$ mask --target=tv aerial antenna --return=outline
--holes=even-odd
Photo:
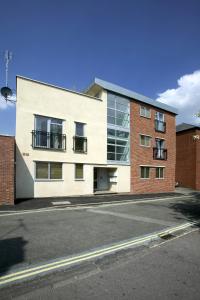
[[[0,93],[1,91],[1,96],[5,99],[6,103],[8,101],[15,103],[13,102],[16,102],[15,97],[15,95],[13,95],[13,91],[8,85],[8,79],[9,63],[11,62],[12,58],[12,52],[7,50],[5,52],[5,57],[4,55],[5,61],[5,86],[1,88]]]

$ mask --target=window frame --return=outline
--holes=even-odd
[[[155,179],[165,179],[164,173],[165,167],[155,167]],[[160,171],[162,168],[163,175],[162,173],[163,177],[160,177]],[[157,169],[158,171],[159,177],[157,177]]]
[[[87,138],[85,134],[85,128],[86,123],[82,122],[76,121],[74,122],[75,124],[75,134],[73,138],[73,150],[75,153],[86,154],[87,154],[88,148],[87,150],[88,144],[87,146],[88,141],[87,143]],[[81,139],[83,143],[83,149],[80,150],[76,149],[76,143],[77,139]],[[83,135],[78,135],[77,132],[77,124],[81,124],[83,126],[82,130],[83,128]]]
[[[63,181],[63,162],[58,162],[54,161],[48,162],[50,161],[35,161],[34,164],[35,162],[34,173],[34,181]],[[37,164],[39,163],[46,163],[47,165],[48,171],[47,169],[48,178],[37,178],[36,176],[37,168]],[[56,178],[58,179],[51,178],[51,164],[61,164],[61,178]]]
[[[140,166],[140,179],[150,179],[150,167],[148,166]],[[144,170],[145,171],[145,169],[149,169],[148,170],[148,177],[142,177],[142,169],[144,169]],[[145,173],[147,172],[144,172]]]
[[[139,142],[140,146],[144,147],[151,148],[152,144],[152,136],[143,134],[139,134]],[[148,138],[149,140],[149,145],[145,145],[147,144],[143,145],[141,142],[141,137],[143,136],[144,138]]]
[[[65,120],[63,119],[41,115],[34,114],[34,131],[32,131],[33,136],[32,137],[32,147],[35,149],[55,150],[58,151],[66,151],[66,136],[64,133],[63,135],[64,123]],[[51,125],[56,125],[60,127],[61,129],[61,133],[57,133],[57,135],[60,135],[61,137],[61,147],[51,147],[51,134],[56,134],[56,133],[51,130]],[[41,130],[37,128],[37,123],[39,119],[43,119],[41,118],[46,119],[46,131],[45,130]],[[39,143],[37,140],[37,131],[39,134],[39,132],[45,135],[46,132],[46,144],[47,145],[41,145],[41,140]],[[56,123],[56,121],[57,120],[60,122]]]
[[[151,108],[148,108],[148,107],[144,105],[140,105],[140,116],[148,119],[151,119]],[[142,114],[142,109],[144,109],[144,114]],[[149,116],[147,116],[147,111],[149,111]]]
[[[84,164],[82,163],[75,163],[74,176],[75,181],[84,181]],[[76,177],[77,173],[77,168],[76,170],[77,166],[82,166],[82,177]]]
[[[120,99],[120,97],[112,94],[114,98],[112,99],[108,99],[107,105],[107,124],[110,126],[115,126],[120,128],[129,129],[130,127],[130,103],[127,99],[124,98]],[[108,121],[109,119],[110,118],[114,119],[114,122],[112,122]],[[119,116],[119,114],[124,115],[124,117],[123,118]],[[121,125],[117,124],[120,119]],[[126,108],[123,111],[122,107]],[[123,126],[123,121],[126,124],[124,125]],[[113,103],[113,106],[109,104]],[[112,110],[113,114],[110,114]],[[126,100],[126,104],[124,101]]]

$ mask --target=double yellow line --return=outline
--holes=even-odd
[[[71,257],[55,262],[45,264],[13,273],[0,277],[0,285],[2,285],[18,281],[18,280],[25,279],[30,277],[57,269],[61,268],[93,259],[99,257],[124,249],[137,245],[152,241],[166,234],[185,229],[195,224],[196,223],[185,223],[185,224],[155,233],[138,238],[112,245],[111,246],[95,250],[75,256]]]

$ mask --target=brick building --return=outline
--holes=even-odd
[[[0,136],[0,205],[5,204],[11,205],[14,204],[15,194],[15,138],[11,136],[1,135]]]
[[[176,127],[176,181],[180,186],[200,190],[200,126],[183,123]]]
[[[131,107],[130,119],[131,123],[131,148],[131,192],[136,193],[143,193],[166,192],[174,191],[175,187],[175,167],[176,151],[175,114],[171,112],[152,105],[145,105],[135,100],[131,100]],[[143,113],[144,108],[147,113]]]

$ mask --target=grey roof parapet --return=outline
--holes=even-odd
[[[161,102],[153,100],[143,95],[139,94],[135,92],[124,88],[115,84],[102,80],[98,78],[95,78],[94,81],[85,92],[86,92],[95,84],[105,89],[125,96],[131,98],[135,99],[142,102],[164,110],[176,114],[178,114],[178,110],[175,108],[171,106],[165,104]]]

